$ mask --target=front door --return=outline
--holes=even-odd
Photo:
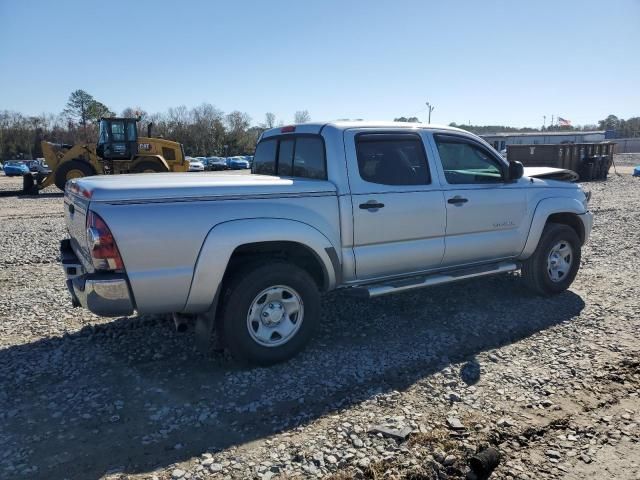
[[[523,248],[528,226],[526,220],[529,216],[527,210],[526,191],[521,182],[511,182],[508,178],[508,166],[487,147],[466,136],[453,134],[435,134],[434,137],[440,161],[439,170],[443,187],[447,215],[446,222],[445,254],[443,260],[443,266],[462,265],[517,256]]]
[[[417,132],[409,130],[389,131],[373,131],[369,129],[355,129],[345,131],[345,144],[349,181],[352,197],[354,232],[353,240],[357,278],[363,280],[422,271],[438,267],[441,263],[444,250],[445,216],[444,200],[438,184],[433,181],[422,137]]]

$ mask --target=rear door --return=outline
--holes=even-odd
[[[434,134],[436,149],[439,156],[438,169],[443,188],[447,214],[446,225],[445,253],[442,266],[462,265],[517,256],[522,249],[528,226],[526,191],[520,183],[508,181],[508,165],[486,146],[464,135],[448,134]]]
[[[445,211],[443,196],[438,183],[433,177],[421,134],[418,130],[374,131],[370,129],[349,129],[344,135],[349,183],[352,195],[354,234],[353,240],[357,278],[363,280],[422,271],[438,267],[441,263],[444,251]]]

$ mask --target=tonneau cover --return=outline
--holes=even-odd
[[[208,198],[244,197],[290,195],[335,194],[336,187],[329,181],[258,175],[222,175],[218,173],[192,173],[169,173],[90,176],[70,181],[69,190],[92,201],[109,202],[181,200]]]

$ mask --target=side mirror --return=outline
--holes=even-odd
[[[518,161],[510,161],[509,164],[509,179],[512,180],[517,180],[521,178],[523,176],[524,172],[524,167],[522,163]]]

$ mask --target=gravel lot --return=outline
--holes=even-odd
[[[0,202],[0,478],[155,478],[159,479],[238,478],[466,478],[469,457],[490,444],[500,451],[502,460],[490,478],[504,479],[585,478],[640,479],[640,179],[631,178],[629,165],[640,164],[640,156],[619,156],[618,173],[605,182],[589,182],[596,221],[591,240],[584,250],[582,268],[571,290],[548,300],[535,297],[523,289],[516,274],[363,301],[332,294],[323,301],[323,327],[308,349],[290,362],[267,369],[242,370],[222,353],[197,354],[192,333],[175,334],[171,320],[159,317],[100,318],[71,306],[57,259],[59,240],[65,236],[61,196],[54,189],[38,197],[2,196]],[[1,176],[0,191],[18,189],[21,181]],[[410,433],[405,441],[372,430],[378,427],[390,428],[392,436]]]

